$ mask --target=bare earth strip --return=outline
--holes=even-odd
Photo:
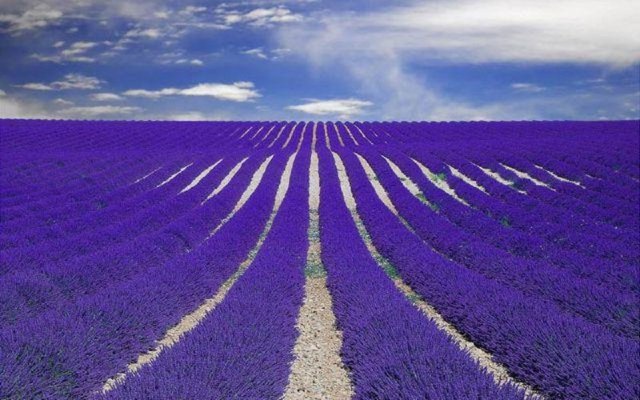
[[[470,185],[488,195],[488,193],[484,187],[474,180],[468,177],[458,170],[450,165],[447,165],[451,171],[453,175],[469,185]]]
[[[264,126],[260,126],[260,128],[256,130],[256,132],[252,135],[251,136],[249,139],[250,142],[252,140],[263,130]]]
[[[241,167],[248,158],[246,157],[240,161],[223,179],[220,183],[207,197],[201,204],[203,204],[216,195],[222,191],[229,183],[237,173]]]
[[[191,189],[199,184],[199,182],[207,176],[222,160],[223,159],[221,159],[216,162],[200,173],[189,185],[182,189],[180,193],[183,193]]]
[[[291,130],[287,139],[283,145],[282,147],[283,149],[287,147],[289,143],[292,139],[293,135],[293,133],[297,127],[300,122],[297,122]],[[303,132],[306,125],[306,122],[305,125],[303,127]]]
[[[280,180],[273,209],[258,242],[246,258],[240,265],[234,274],[223,283],[214,296],[206,299],[192,312],[182,317],[176,326],[170,328],[151,350],[139,355],[136,361],[128,365],[125,372],[120,373],[104,382],[102,393],[107,393],[123,383],[128,376],[156,360],[163,351],[172,347],[186,334],[202,322],[224,299],[226,295],[238,279],[248,268],[262,245],[268,233],[279,208],[288,190],[295,153],[289,159]]]
[[[266,133],[266,134],[261,137],[254,145],[253,147],[255,148],[265,141],[274,129],[276,125],[273,125]]]
[[[260,183],[267,168],[269,164],[273,157],[273,155],[271,155],[263,162],[253,175],[249,184],[243,193],[231,212],[210,232],[209,237],[213,236],[217,231],[233,217],[238,210],[240,210],[248,200],[255,191]]]
[[[243,137],[253,129],[253,126],[251,126],[246,130],[239,136],[238,140],[242,139]]]
[[[538,180],[527,173],[516,169],[505,164],[501,163],[502,166],[506,169],[512,172],[522,179],[527,179],[531,181],[535,184],[539,186],[543,186],[547,188],[556,191],[552,187],[544,182]]]
[[[549,170],[544,168],[544,167],[537,165],[535,165],[535,167],[544,171],[551,175],[554,178],[562,182],[569,183],[573,184],[577,186],[584,187],[581,182],[571,180],[560,176]]]
[[[275,143],[279,139],[287,125],[284,125],[278,132],[276,136],[273,140],[267,147],[267,148],[271,148]]]
[[[437,206],[429,201],[416,184],[407,176],[403,172],[399,167],[389,159],[383,156],[386,161],[396,176],[407,190],[416,197],[422,202],[429,206],[432,210],[437,211]]]
[[[344,366],[340,357],[340,351],[342,344],[342,333],[337,330],[335,317],[332,310],[332,300],[326,284],[326,272],[321,260],[321,246],[319,238],[319,215],[320,187],[317,154],[314,150],[311,157],[309,197],[310,214],[309,243],[305,273],[305,298],[298,317],[297,326],[299,333],[294,350],[295,357],[284,396],[286,400],[301,399],[350,399],[353,393],[348,373]],[[314,128],[313,146],[315,146],[315,130]]]
[[[347,132],[347,133],[351,139],[355,144],[357,146],[361,145],[359,143],[354,136],[347,126],[343,123],[341,123],[341,124]]]
[[[158,167],[152,171],[140,178],[139,178],[135,181],[132,183],[134,184],[138,183],[144,180],[155,173],[156,172],[162,168],[163,167]]]
[[[172,175],[164,181],[155,187],[158,188],[170,182],[193,164],[193,162],[183,167],[178,171]]]
[[[498,182],[513,189],[522,194],[528,194],[524,191],[518,189],[514,187],[514,182],[513,182],[509,180],[505,179],[497,173],[487,168],[485,168],[479,165],[475,164],[478,168],[479,168],[487,175]]]
[[[325,124],[323,125],[324,129],[324,134],[326,146],[330,151],[331,149],[331,145],[329,137],[327,128],[327,124]]]
[[[337,154],[333,153],[334,159],[338,173],[343,197],[360,232],[362,238],[373,257],[392,280],[397,289],[403,293],[405,297],[443,332],[466,354],[479,364],[481,368],[489,373],[498,385],[509,383],[518,387],[524,391],[529,398],[544,399],[541,395],[528,385],[513,378],[505,367],[493,360],[492,355],[465,338],[455,327],[444,319],[433,306],[429,304],[409,286],[404,282],[390,262],[377,251],[364,225],[357,212],[355,199],[352,193],[344,165]]]
[[[421,171],[435,186],[449,195],[459,202],[467,206],[470,206],[466,201],[459,197],[456,193],[448,184],[445,179],[434,173],[430,170],[423,164],[416,160],[412,158],[412,161],[418,166]]]
[[[371,178],[370,181],[375,191],[378,196],[382,201],[395,215],[399,215],[397,210],[391,201],[382,185],[378,181],[372,168],[370,165],[363,157],[356,153],[356,155],[364,169],[367,175]]]
[[[346,146],[344,144],[344,143],[343,139],[340,133],[334,123],[334,130],[338,139],[339,142],[342,147]]]
[[[371,144],[373,145],[374,144],[367,136],[358,126],[354,124],[353,126],[359,131],[362,136],[366,140]],[[374,132],[372,133],[376,136],[378,135]]]

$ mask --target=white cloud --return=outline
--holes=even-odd
[[[165,88],[167,89],[156,90],[134,89],[125,91],[122,95],[133,97],[141,97],[145,98],[156,99],[165,96],[174,95],[178,95],[180,90],[173,88]]]
[[[70,107],[61,111],[61,114],[76,118],[93,118],[105,115],[127,115],[142,110],[138,107],[122,106],[116,106],[107,105],[103,106]]]
[[[32,90],[36,90],[45,91],[54,90],[52,87],[46,84],[40,83],[25,83],[27,84],[20,85],[16,85],[17,87],[21,87],[25,89]]]
[[[69,57],[84,53],[90,49],[94,48],[98,44],[94,42],[90,42],[80,41],[74,43],[66,49],[61,52],[61,56]]]
[[[62,90],[77,89],[82,90],[99,89],[101,84],[104,82],[95,77],[85,76],[81,74],[72,74],[74,73],[65,75],[63,80],[51,82],[50,84],[38,83],[28,83],[21,85],[16,85],[17,87],[21,87],[25,89],[45,91],[56,90]]]
[[[207,114],[197,111],[187,111],[179,113],[172,114],[168,114],[160,116],[159,119],[169,120],[174,121],[206,121],[229,120],[229,116],[223,113],[211,113]]]
[[[301,14],[294,13],[288,8],[281,6],[267,8],[257,8],[247,12],[241,12],[234,10],[230,10],[226,7],[218,7],[216,11],[225,25],[229,26],[242,23],[257,27],[272,26],[277,24],[301,21],[303,18]]]
[[[342,119],[347,119],[355,115],[362,114],[364,108],[373,105],[373,102],[350,98],[348,99],[316,100],[311,98],[307,103],[296,105],[288,106],[287,109],[314,115],[336,115]]]
[[[242,54],[244,54],[256,57],[262,59],[268,59],[268,57],[265,53],[263,49],[264,48],[254,48],[242,52]]]
[[[31,57],[39,61],[44,62],[49,62],[60,63],[68,61],[71,62],[75,62],[92,63],[96,61],[95,57],[79,56],[72,56],[50,55],[32,54]]]
[[[141,97],[155,99],[164,96],[178,95],[187,96],[207,96],[222,100],[241,102],[245,102],[250,101],[261,96],[259,92],[255,90],[253,82],[246,82],[242,81],[231,84],[213,83],[203,83],[186,89],[168,88],[157,90],[152,90],[138,89],[128,90],[123,93],[126,96]]]
[[[188,64],[198,66],[203,66],[204,64],[204,62],[202,60],[198,59],[189,59],[183,58],[176,61],[174,62],[177,64]]]
[[[120,95],[113,93],[97,93],[91,95],[92,100],[99,101],[119,101],[124,99],[120,96]]]
[[[429,76],[423,72],[413,72],[415,66],[446,63],[463,64],[494,63],[589,63],[621,68],[640,61],[640,36],[634,33],[640,7],[630,0],[617,0],[604,3],[596,0],[549,0],[518,2],[518,7],[508,0],[487,0],[480,3],[469,0],[415,2],[408,6],[393,7],[366,13],[324,13],[313,15],[303,24],[282,26],[276,34],[278,45],[292,50],[292,54],[309,63],[313,69],[325,69],[348,77],[368,99],[376,103],[376,119],[438,120],[443,119],[497,119],[530,118],[538,115],[538,105],[518,104],[524,109],[520,110],[509,104],[475,104],[467,101],[448,98],[429,85]],[[567,110],[567,115],[580,113]]]
[[[286,48],[279,48],[273,49],[268,51],[261,47],[257,47],[259,48],[254,48],[243,51],[240,53],[261,59],[268,60],[278,60],[291,52],[291,50]]]
[[[517,91],[525,92],[534,93],[540,92],[545,90],[545,88],[535,84],[529,83],[519,82],[521,83],[514,83],[510,85],[511,88]]]
[[[6,92],[4,90],[0,89],[0,97],[2,97],[6,96]]]
[[[552,62],[593,63],[617,66],[626,66],[640,61],[640,37],[637,33],[637,22],[640,18],[640,3],[634,0],[613,0],[605,2],[597,0],[553,0],[521,1],[516,4],[509,0],[486,0],[481,2],[470,0],[418,2],[404,7],[394,7],[368,13],[331,15],[317,18],[318,24],[300,24],[290,28],[283,38],[285,44],[298,50],[309,48],[304,52],[317,58],[328,53],[342,54],[352,52],[438,61],[478,63],[489,62],[524,62],[545,63]]]
[[[128,31],[124,36],[126,38],[139,38],[156,39],[163,35],[160,29],[154,28],[140,29],[142,28],[137,28]]]
[[[31,30],[38,28],[43,28],[52,23],[60,19],[63,15],[62,11],[52,8],[46,4],[39,4],[32,8],[27,9],[21,14],[0,14],[0,22],[8,25],[7,31],[14,33]]]
[[[73,105],[75,104],[71,101],[66,100],[62,98],[57,98],[51,102],[55,104],[55,105],[68,107]]]
[[[159,19],[165,19],[169,18],[171,13],[169,11],[165,10],[160,10],[162,11],[156,11],[153,13],[154,17],[158,18]]]
[[[0,96],[0,118],[45,118],[50,116],[37,104],[34,104],[18,100],[5,95],[6,96]]]
[[[201,6],[194,6],[190,5],[179,11],[179,14],[190,16],[196,14],[205,12],[208,8]]]
[[[76,62],[95,62],[95,58],[84,55],[87,51],[99,45],[95,42],[79,41],[72,44],[67,48],[59,52],[59,54],[53,55],[32,54],[31,57],[43,62],[52,62],[59,63],[67,61]],[[63,41],[59,41],[54,44],[55,49],[63,46],[65,42]]]

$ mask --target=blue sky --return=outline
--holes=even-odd
[[[0,10],[0,117],[31,117],[97,119],[170,119],[193,120],[241,119],[304,119],[411,120],[640,119],[640,31],[636,26],[640,18],[640,2],[624,0],[545,0],[516,2],[505,0],[358,1],[308,0],[274,1],[249,0],[232,2],[190,1],[2,0]]]

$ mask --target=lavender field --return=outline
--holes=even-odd
[[[640,122],[319,122],[128,122],[0,120],[0,399],[526,399],[636,399],[640,397]]]

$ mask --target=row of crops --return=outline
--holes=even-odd
[[[631,399],[640,397],[640,131],[637,122],[503,122],[489,123],[105,122],[0,120],[0,399],[62,398],[158,399],[287,398],[306,285],[319,274],[325,279],[341,344],[339,356],[355,398],[504,399]],[[313,242],[321,247],[319,272],[308,266],[307,253]],[[319,207],[308,200],[319,195]],[[319,188],[309,183],[319,175]]]

